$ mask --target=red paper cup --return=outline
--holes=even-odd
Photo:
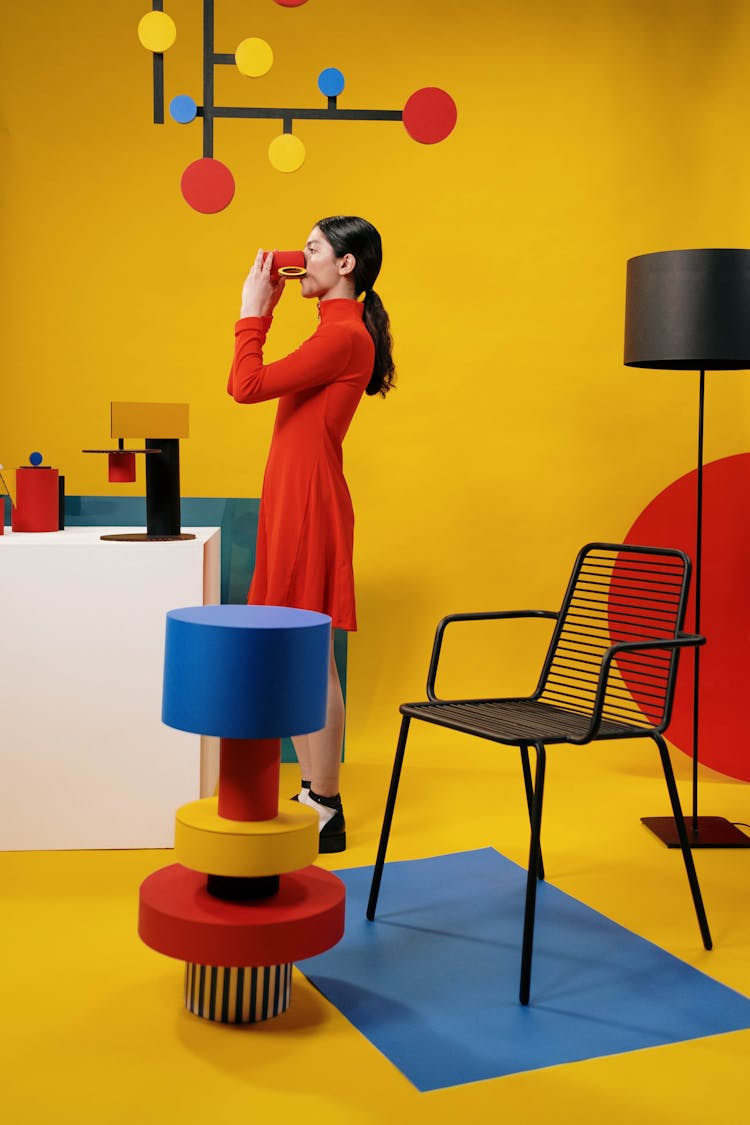
[[[304,276],[306,272],[304,253],[300,251],[274,251],[271,275],[274,280],[280,277],[288,279],[298,279]],[[264,254],[263,260],[264,262],[268,254]]]

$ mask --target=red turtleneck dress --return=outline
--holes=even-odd
[[[352,503],[343,472],[342,443],[357,406],[372,375],[375,348],[363,321],[363,305],[355,300],[333,299],[320,302],[320,323],[315,333],[294,352],[279,361],[264,365],[262,351],[272,318],[245,317],[235,326],[235,352],[227,390],[238,403],[253,403],[280,398],[262,489],[254,573],[247,602],[315,610],[331,615],[334,628],[357,630],[352,559],[354,520]]]

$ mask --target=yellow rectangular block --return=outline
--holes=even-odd
[[[189,404],[180,403],[157,403],[111,402],[111,437],[116,438],[185,438],[189,436]]]

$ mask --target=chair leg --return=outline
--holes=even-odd
[[[374,919],[380,885],[400,778],[411,717],[404,715],[402,720],[386,805],[378,850],[372,878],[369,898],[366,914],[367,919],[371,921]]]
[[[693,858],[689,843],[683,815],[667,746],[663,738],[655,732],[652,737],[658,745],[676,827],[704,947],[707,951],[712,948],[712,941]]]
[[[521,744],[520,749],[524,783],[529,819],[531,824],[532,813],[533,787],[528,749],[528,744]],[[537,878],[543,881],[545,877],[542,852],[540,848]]]
[[[534,743],[537,755],[535,783],[534,781],[531,817],[531,837],[527,881],[524,921],[519,999],[522,1006],[529,1003],[537,883],[537,874],[541,860],[541,831],[546,759],[546,751],[543,743]]]

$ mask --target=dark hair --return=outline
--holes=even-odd
[[[365,292],[363,319],[375,345],[375,357],[372,375],[366,390],[367,394],[385,396],[394,384],[395,375],[389,317],[378,295],[373,288],[382,264],[382,247],[380,235],[374,226],[366,220],[355,216],[331,216],[321,220],[316,224],[330,244],[338,259],[351,252],[356,261],[353,279],[356,297]]]

